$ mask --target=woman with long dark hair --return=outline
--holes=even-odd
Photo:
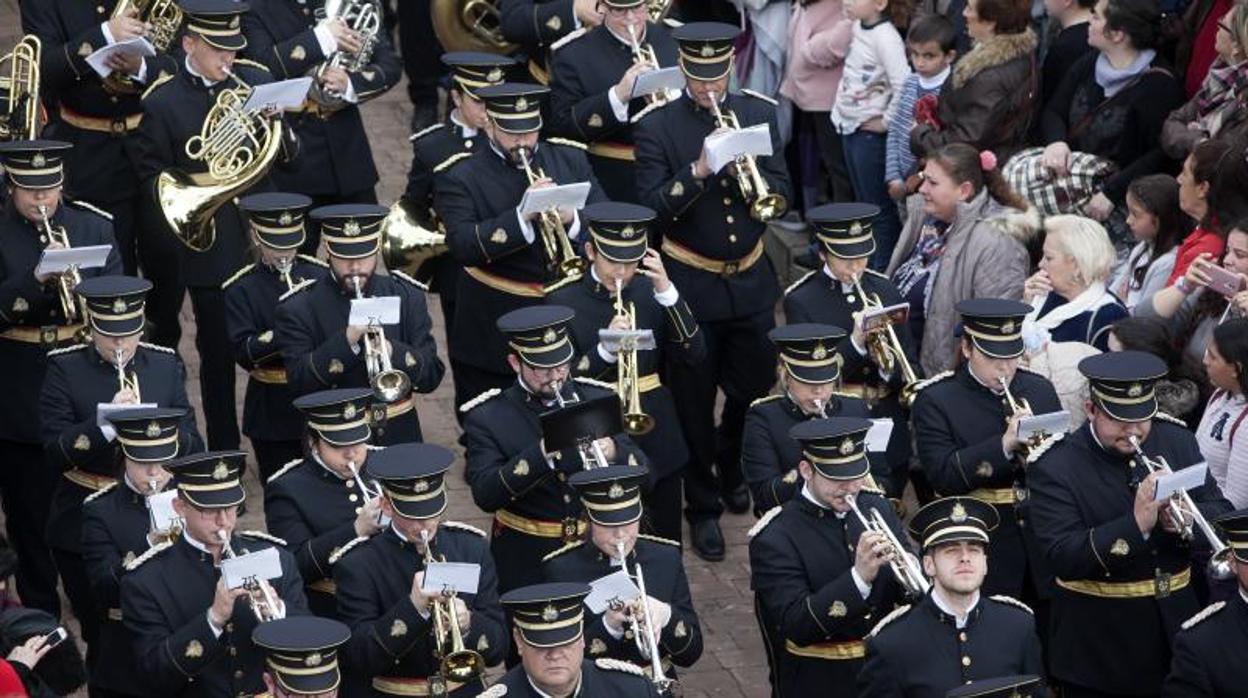
[[[1126,223],[1136,243],[1110,283],[1109,288],[1123,303],[1128,310],[1164,287],[1175,263],[1178,242],[1186,236],[1191,227],[1191,222],[1183,213],[1179,205],[1179,186],[1175,178],[1164,174],[1153,174],[1138,178],[1129,185],[1126,196],[1127,216]]]
[[[1248,319],[1236,318],[1219,325],[1215,330],[1205,353],[1204,366],[1208,379],[1214,390],[1196,433],[1201,452],[1208,464],[1209,470],[1224,495],[1237,508],[1248,507],[1248,431],[1242,428],[1248,416],[1248,400],[1245,396],[1248,391]]]

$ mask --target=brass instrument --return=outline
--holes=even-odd
[[[899,394],[899,402],[902,407],[910,407],[914,398],[914,387],[918,381],[917,375],[908,360],[891,321],[886,326],[868,331],[866,337],[868,353],[875,364],[886,374],[891,374],[895,367],[901,371],[903,385]],[[860,278],[855,276],[853,280],[854,289],[862,299],[864,312],[882,307],[882,302],[877,294],[867,294],[861,286]]]
[[[788,207],[788,201],[780,194],[771,192],[758,167],[754,155],[736,155],[735,163],[737,184],[743,198],[750,203],[750,216],[759,222],[767,222],[781,216]],[[720,109],[717,94],[709,91],[708,95],[717,128],[740,130],[739,119],[731,110],[725,112]]]
[[[253,88],[228,69],[227,74],[238,86],[221,91],[206,117],[199,134],[189,139],[185,146],[186,156],[207,166],[207,172],[191,174],[173,170],[160,173],[156,186],[157,200],[166,221],[181,242],[194,252],[205,252],[214,245],[216,232],[213,217],[219,208],[262,179],[273,165],[281,149],[283,127],[280,119],[263,115],[262,108],[242,109]]]
[[[1198,530],[1210,546],[1212,553],[1207,566],[1207,574],[1211,579],[1222,580],[1231,579],[1236,575],[1230,559],[1233,551],[1220,537],[1212,526],[1198,508],[1187,491],[1180,489],[1171,495],[1167,511],[1172,524],[1183,540],[1191,541]],[[1132,459],[1151,473],[1167,473],[1173,471],[1162,456],[1152,458],[1144,453],[1137,437],[1132,435],[1128,438],[1134,450]]]
[[[421,275],[420,269],[430,259],[446,252],[449,248],[445,232],[438,226],[432,229],[421,226],[400,199],[391,206],[381,228],[381,239],[382,257],[387,269],[402,271],[418,279]]]
[[[117,347],[114,351],[114,363],[117,371],[119,388],[117,392],[130,391],[138,404],[142,402],[140,387],[137,372],[132,375],[128,375],[122,360],[123,356],[123,350]]]
[[[256,579],[249,578],[243,588],[247,590],[249,605],[258,622],[265,622],[286,617],[270,589],[269,585]],[[230,544],[230,536],[223,528],[217,531],[221,543],[224,557],[231,559],[236,556]]]
[[[410,394],[411,386],[409,377],[401,371],[393,368],[388,354],[385,349],[384,330],[380,324],[370,322],[363,336],[363,346],[367,371],[374,395],[379,401],[389,404],[403,400]],[[363,299],[360,276],[352,276],[356,299]]]
[[[653,23],[660,23],[664,21],[669,13],[673,4],[673,0],[646,0],[648,20]]]
[[[627,25],[630,46],[634,61],[648,65],[657,71],[660,67],[656,54],[651,44],[641,45],[636,36],[636,32],[632,24]],[[664,105],[680,97],[680,92],[673,89],[667,89],[661,92],[646,95],[645,99],[648,105]]]
[[[465,648],[455,609],[454,601],[457,595],[456,589],[447,587],[442,590],[440,598],[431,602],[430,612],[432,616],[436,654],[440,657],[439,670],[444,679],[457,683],[466,683],[474,680],[481,676],[485,669],[485,660],[479,652]],[[422,529],[420,533],[424,548],[424,567],[426,571],[434,561],[428,531]]]
[[[58,295],[63,316],[68,324],[73,324],[85,319],[85,315],[75,294],[74,290],[81,281],[81,275],[76,265],[72,265],[57,275]],[[38,208],[41,218],[40,226],[49,243],[55,243],[66,249],[71,249],[71,245],[66,231],[63,226],[53,225],[49,218],[47,207],[39,203]]]
[[[432,0],[430,9],[433,28],[438,41],[445,51],[473,51],[507,55],[516,52],[520,46],[507,40],[502,32],[499,0]]]
[[[914,599],[920,598],[929,592],[931,584],[916,561],[896,537],[879,511],[872,507],[869,517],[864,515],[857,503],[857,495],[847,494],[844,499],[867,532],[875,532],[881,534],[889,548],[888,563],[906,595]]]
[[[174,541],[182,534],[182,524],[181,519],[177,519],[172,522],[169,528],[165,529],[160,528],[155,516],[155,512],[151,508],[149,503],[149,525],[150,529],[149,536],[152,545]],[[160,489],[155,479],[148,479],[148,491],[145,496],[145,500],[160,493]]]
[[[542,212],[540,220],[537,225],[550,266],[557,269],[563,279],[578,277],[583,274],[586,264],[585,260],[577,255],[571,244],[557,208],[551,208]],[[534,168],[531,164],[529,148],[519,146],[517,153],[530,185],[547,177],[541,168]]]
[[[361,37],[361,46],[359,52],[353,53],[337,50],[314,70],[314,80],[308,96],[315,103],[333,110],[346,106],[343,95],[326,87],[323,81],[326,70],[330,68],[340,68],[349,73],[360,71],[369,64],[383,28],[383,12],[377,0],[327,0],[324,9],[325,19],[339,19],[350,29]]]
[[[109,18],[123,17],[131,9],[137,10],[137,18],[149,25],[150,31],[146,37],[158,53],[166,53],[170,48],[180,28],[183,18],[183,13],[174,0],[119,0]],[[102,80],[105,90],[114,95],[139,93],[144,87],[128,75],[114,72]]]
[[[357,465],[352,461],[348,461],[348,467],[356,483],[360,490],[362,496],[366,499],[372,499],[380,496],[380,485],[374,481],[374,485],[370,487],[363,479]]]
[[[577,450],[585,469],[604,468],[611,465],[596,440],[586,442],[582,439],[577,442]],[[566,383],[557,380],[549,382],[554,391],[554,397],[559,409],[563,409],[570,405],[581,401],[580,396],[572,388],[572,395],[569,401],[562,396],[562,390]]]
[[[1016,400],[1011,393],[1008,381],[1002,377],[998,377],[998,381],[1002,388],[1007,408],[1006,421],[1008,426],[1009,421],[1017,415],[1024,414],[1033,414],[1029,402],[1024,398]],[[1020,448],[1020,456],[1026,461],[1031,449],[1038,447],[1042,442],[1050,436],[1047,432],[1038,431],[1030,435]]]
[[[26,35],[16,44],[10,53],[0,57],[0,67],[8,62],[8,75],[0,78],[0,91],[4,94],[6,114],[0,115],[0,140],[34,140],[38,138],[41,125],[40,78],[41,40],[35,35]]]
[[[664,695],[677,681],[665,676],[662,666],[660,648],[656,631],[651,621],[648,600],[649,598],[641,565],[634,565],[635,574],[630,575],[635,579],[640,594],[633,607],[631,616],[634,640],[641,655],[649,659],[651,666],[651,680],[658,692]],[[626,559],[620,558],[627,574]]]
[[[813,401],[820,418],[828,418],[829,416],[827,413],[827,403],[817,398]]]
[[[637,348],[634,340],[626,340],[621,346],[618,355],[617,392],[624,404],[623,422],[626,431],[632,435],[642,435],[650,432],[656,424],[654,418],[643,411],[640,401],[640,380]],[[629,331],[636,331],[635,305],[630,302],[626,305],[622,297],[622,283],[617,277],[615,287],[615,299],[614,304],[616,317],[627,318]]]

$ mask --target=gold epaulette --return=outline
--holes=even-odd
[[[566,138],[558,137],[551,137],[544,140],[548,143],[556,145],[561,145],[569,147],[577,148],[581,150],[587,150],[588,146],[582,142]]]
[[[875,625],[867,636],[867,638],[875,637],[883,628],[895,620],[906,614],[912,607],[911,605],[904,605],[895,609],[883,618]]]
[[[613,392],[617,389],[615,384],[581,376],[577,376],[573,380],[579,383],[600,388]]]
[[[67,202],[73,206],[96,214],[110,221],[115,220],[112,214],[88,202],[79,200],[72,200],[72,199]]]
[[[1188,425],[1183,420],[1168,413],[1161,411],[1157,411],[1153,419],[1157,419],[1177,425],[1186,429]]]
[[[172,547],[173,541],[166,541],[151,547],[142,554],[123,566],[126,571],[133,571],[146,562],[153,558],[160,553]]]
[[[889,277],[885,274],[881,272],[868,268],[864,269],[865,272],[886,280],[889,280]]]
[[[426,284],[419,281],[402,271],[397,269],[388,271],[391,275],[419,288],[428,294],[429,288]]]
[[[544,288],[544,291],[547,296],[560,289],[578,282],[583,278],[583,274],[577,274],[565,277],[556,282],[551,283]]]
[[[283,539],[262,531],[252,530],[244,530],[237,533],[238,535],[253,539],[262,540],[284,547],[288,545],[287,541]]]
[[[325,268],[329,268],[329,263],[325,260],[319,258],[315,256],[300,253],[295,256],[305,262]]]
[[[778,101],[774,98],[750,89],[742,89],[741,93],[766,102],[774,106],[778,106]]]
[[[682,545],[680,542],[670,539],[649,534],[642,534],[638,533],[638,538],[657,543],[673,546],[678,548]]]
[[[445,123],[435,123],[409,136],[409,142],[413,142],[437,130],[445,127]]]
[[[630,118],[630,123],[637,123],[650,114],[661,109],[672,102],[665,100],[658,100],[660,101],[655,101],[640,110]]]
[[[237,58],[232,62],[237,65],[242,65],[254,68],[262,71],[268,74],[272,74],[270,70],[266,65],[249,59]]]
[[[638,676],[645,677],[646,675],[642,669],[636,665],[630,662],[609,658],[600,658],[595,661],[595,666],[601,669],[633,674]]]
[[[487,537],[486,532],[479,528],[466,523],[447,520],[449,521],[442,521],[439,525],[455,530],[459,530],[473,534],[483,538]]]
[[[493,686],[483,692],[478,694],[476,698],[501,698],[507,694],[508,690],[506,685],[500,683]]]
[[[360,536],[353,539],[335,551],[331,553],[327,561],[331,566],[339,560],[348,552],[361,543],[370,539],[366,536]]]
[[[1023,602],[1008,595],[992,595],[988,597],[995,602],[1013,606],[1023,610],[1034,616],[1034,612],[1032,608]]]
[[[492,388],[482,393],[461,405],[459,409],[460,413],[466,413],[477,406],[498,395],[503,391],[497,388]]]
[[[802,276],[787,287],[782,294],[786,296],[818,272],[818,270],[811,270]]]
[[[165,353],[176,356],[176,352],[174,349],[164,346],[146,342],[140,342],[139,346],[151,350]]]
[[[1181,629],[1186,630],[1195,626],[1223,609],[1226,605],[1226,601],[1218,601],[1207,606],[1199,612],[1181,624]]]
[[[761,397],[754,400],[750,403],[749,407],[752,408],[758,405],[773,401],[785,396],[777,394],[772,394]]]
[[[92,345],[86,344],[76,344],[51,350],[46,353],[47,357],[55,356],[84,349]]]
[[[221,289],[224,290],[240,278],[246,275],[256,268],[256,263],[249,263],[241,268],[221,284]]]
[[[1061,432],[1050,436],[1034,448],[1030,449],[1026,463],[1033,464],[1039,460],[1052,446],[1064,438],[1065,433]]]
[[[572,550],[576,549],[584,545],[585,541],[581,540],[568,543],[557,549],[543,556],[542,561],[544,563]]]
[[[432,172],[439,173],[445,170],[460,161],[471,157],[473,153],[469,152],[459,152],[447,158],[440,163],[433,167]]]
[[[951,377],[954,375],[954,371],[950,370],[946,371],[943,371],[928,378],[915,383],[912,389],[912,393],[918,393],[919,391],[936,383]]]
[[[590,28],[584,26],[567,34],[551,44],[549,49],[552,54],[566,45],[587,34]]]
[[[288,290],[279,297],[278,301],[281,302],[309,287],[315,283],[315,279],[306,279]]]
[[[747,538],[751,539],[763,530],[782,510],[782,506],[777,505],[769,510],[751,527],[747,533]]]
[[[270,484],[289,471],[303,462],[303,458],[297,458],[285,464],[266,479],[265,483]]]
[[[97,499],[106,494],[115,488],[118,482],[114,481],[106,485],[84,498],[83,503],[85,505]]]
[[[145,100],[158,88],[173,79],[174,75],[166,72],[162,71],[155,81],[153,81],[141,95],[141,100]]]

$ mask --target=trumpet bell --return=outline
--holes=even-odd
[[[482,675],[485,670],[485,661],[481,654],[473,650],[463,649],[446,654],[440,663],[440,671],[444,678],[456,683],[466,683],[475,679]]]
[[[431,259],[449,250],[445,234],[422,226],[417,222],[415,218],[400,202],[395,202],[391,207],[382,224],[382,254],[387,269],[401,271],[421,280],[428,275],[421,273],[421,268]]]
[[[627,413],[623,415],[623,424],[628,434],[636,436],[644,435],[652,431],[655,425],[655,419],[651,415],[644,413]]]
[[[768,222],[780,216],[788,207],[787,200],[780,194],[772,193],[757,199],[751,203],[750,210],[751,217],[760,222]]]
[[[1236,576],[1235,569],[1230,560],[1233,550],[1229,547],[1225,547],[1212,555],[1207,565],[1207,576],[1212,579],[1222,581],[1231,579]]]
[[[396,369],[392,369],[377,374],[371,384],[375,398],[382,402],[389,404],[400,401],[410,394],[411,389],[410,378],[404,373]]]

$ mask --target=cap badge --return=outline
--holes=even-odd
[[[1143,386],[1139,383],[1133,383],[1129,388],[1127,392],[1128,396],[1133,398],[1138,397],[1143,393]]]
[[[41,153],[37,152],[33,156],[31,160],[31,165],[36,168],[43,168],[47,164],[45,156]]]
[[[146,428],[145,435],[149,438],[158,438],[161,434],[161,425],[156,421],[150,421]]]
[[[354,219],[350,219],[343,225],[343,234],[350,237],[358,236],[361,232],[360,224]]]
[[[240,20],[239,16],[235,15],[231,19],[229,23],[229,28],[233,29],[237,29],[240,24]]]
[[[486,78],[487,82],[497,82],[501,80],[503,76],[501,68],[495,67],[487,73]]]
[[[625,240],[632,239],[636,234],[636,230],[633,225],[629,224],[624,227],[620,232],[620,236]]]
[[[223,481],[230,477],[230,469],[224,460],[219,460],[212,473],[212,478],[217,481]]]
[[[423,493],[428,491],[430,487],[429,482],[426,480],[423,479],[414,481],[413,490],[416,493]]]
[[[118,298],[113,301],[111,308],[114,313],[124,313],[128,308],[127,304],[124,299]]]
[[[615,482],[610,487],[607,494],[610,499],[618,499],[624,496],[624,488],[619,482]]]
[[[553,622],[558,619],[558,612],[554,605],[552,604],[547,606],[542,610],[541,619],[545,622]]]
[[[542,341],[548,344],[554,343],[557,340],[558,336],[554,328],[547,328],[545,332],[542,337]]]
[[[955,502],[950,514],[950,519],[952,523],[959,524],[964,523],[968,518],[968,514],[965,508],[961,502]]]
[[[354,403],[347,403],[344,407],[342,413],[343,419],[349,420],[354,418],[357,413],[357,409]]]
[[[850,226],[848,230],[850,236],[855,237],[861,235],[863,231],[863,227],[860,221],[854,221]]]
[[[522,95],[517,98],[515,102],[515,110],[518,112],[522,112],[528,109],[529,105],[527,98]]]
[[[841,455],[848,455],[854,452],[855,447],[853,439],[849,437],[846,437],[839,446],[839,451]]]
[[[283,211],[278,220],[279,224],[283,226],[286,226],[291,224],[293,220],[293,217],[289,211]]]
[[[700,50],[701,57],[708,58],[715,56],[715,51],[714,47],[709,44],[704,44]]]
[[[1014,320],[1008,320],[1001,325],[1000,331],[1004,334],[1010,334],[1014,332],[1016,327]]]
[[[304,660],[304,664],[309,667],[318,666],[322,661],[323,658],[320,652],[314,652],[306,657]]]
[[[817,343],[811,354],[811,358],[817,361],[825,359],[828,353],[827,350],[822,343]]]

